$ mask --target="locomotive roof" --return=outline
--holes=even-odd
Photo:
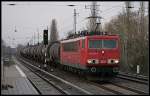
[[[79,40],[84,39],[87,37],[85,36],[84,37],[80,37],[71,39],[64,40],[60,42],[62,43],[71,42]]]
[[[80,37],[69,39],[63,40],[59,42],[64,43],[76,41],[87,38],[100,38],[98,37],[107,38],[118,38],[120,36],[118,35],[91,35],[93,36],[88,36]]]

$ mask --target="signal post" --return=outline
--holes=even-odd
[[[47,56],[46,51],[46,45],[48,45],[48,30],[44,30],[43,36],[43,40],[45,48],[44,47],[45,51],[43,52],[45,52],[44,56],[45,56],[44,60],[45,58],[44,63],[44,69],[47,70],[47,63],[46,58],[47,58],[46,54]]]

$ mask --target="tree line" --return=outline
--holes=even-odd
[[[112,34],[119,34],[120,36],[121,55],[121,70],[130,72],[128,71],[135,73],[137,65],[141,66],[140,67],[140,70],[141,74],[147,75],[148,74],[149,54],[149,40],[148,36],[149,32],[148,28],[149,24],[148,15],[146,17],[144,14],[144,8],[143,10],[144,5],[142,3],[144,2],[141,2],[140,5],[140,9],[137,11],[131,12],[133,11],[128,10],[124,10],[118,15],[109,22],[104,25],[106,26],[102,29],[104,30],[111,33]]]

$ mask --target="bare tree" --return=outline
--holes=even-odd
[[[74,36],[75,35],[73,31],[74,30],[71,30],[67,32],[67,34],[66,38],[69,38]]]
[[[50,38],[50,42],[52,42],[57,41],[59,37],[58,36],[57,23],[55,19],[53,19],[51,25]]]
[[[125,10],[117,16],[110,21],[109,23],[105,24],[105,30],[112,33],[113,34],[120,34],[121,40],[120,38],[121,52],[121,60],[122,60],[120,64],[122,69],[132,72],[136,73],[136,66],[139,65],[140,65],[140,70],[142,74],[147,74],[148,69],[147,68],[149,60],[148,59],[148,52],[149,54],[148,46],[149,42],[148,33],[148,27],[149,23],[148,16],[144,16],[143,13],[144,10],[143,7],[144,6],[141,2],[140,10],[142,11],[138,11],[132,12],[127,9],[125,13]],[[128,6],[131,4],[127,4]],[[143,10],[143,11],[141,10],[142,8]],[[128,52],[127,53],[127,54],[124,53]]]

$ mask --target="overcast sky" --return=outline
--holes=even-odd
[[[86,24],[88,20],[86,19],[90,14],[90,9],[85,9],[85,5],[89,8],[91,8],[87,5],[91,5],[91,2],[2,2],[2,38],[7,44],[8,45],[12,45],[10,46],[14,47],[18,44],[26,44],[30,41],[34,34],[35,32],[35,43],[37,43],[37,40],[38,30],[40,34],[40,41],[42,41],[43,32],[42,30],[46,28],[50,28],[51,22],[52,19],[56,19],[57,23],[57,26],[59,34],[59,39],[63,38],[67,35],[66,34],[68,31],[73,29],[73,15],[74,7],[76,10],[78,14],[79,12],[79,15],[77,15],[77,30],[81,30],[84,28],[86,28]],[[103,17],[102,22],[102,24],[108,22],[114,17],[121,12],[123,7],[125,6],[123,2],[97,2],[98,6],[99,4],[99,15]],[[134,7],[133,11],[138,10],[139,6],[139,2],[133,2],[132,4],[135,8]],[[71,4],[78,5],[73,7],[66,6]],[[17,4],[13,6],[7,5],[11,3]],[[16,28],[17,32],[14,32]]]

